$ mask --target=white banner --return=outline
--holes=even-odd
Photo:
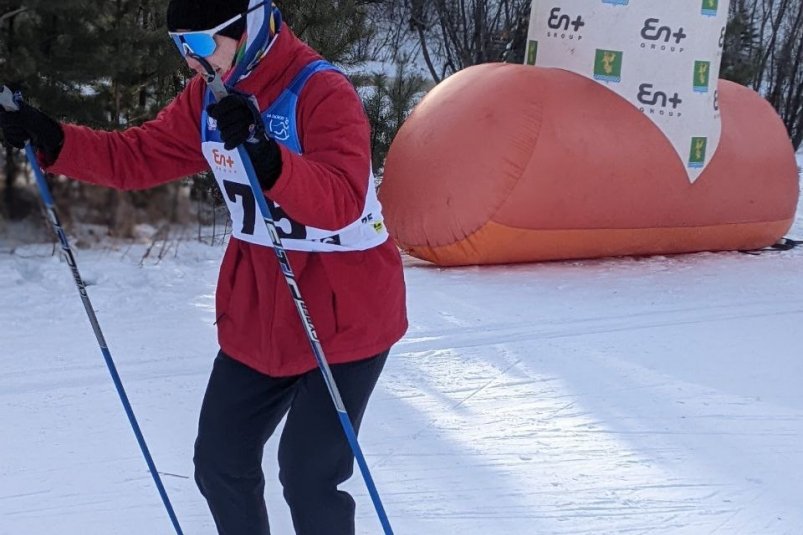
[[[709,162],[719,143],[721,128],[717,89],[729,0],[533,0],[525,61],[529,65],[563,68],[595,80],[625,98],[651,119],[667,137],[683,162],[692,183],[697,179]]]

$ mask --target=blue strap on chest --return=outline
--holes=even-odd
[[[270,136],[293,152],[299,154],[303,152],[300,140],[297,123],[297,109],[299,97],[308,80],[319,71],[333,70],[338,71],[338,69],[324,60],[317,60],[304,67],[296,76],[290,84],[268,108],[261,113],[266,130]],[[207,89],[204,100],[204,110],[201,117],[202,141],[220,141],[219,134],[216,129],[211,129],[209,119],[205,111],[207,106],[215,101],[211,93]]]

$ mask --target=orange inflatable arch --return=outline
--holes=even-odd
[[[637,108],[600,84],[564,70],[505,64],[485,64],[462,70],[433,89],[416,108],[395,138],[388,156],[380,195],[388,227],[397,244],[414,256],[442,265],[488,264],[629,255],[660,254],[760,248],[772,244],[789,229],[794,217],[799,187],[794,153],[785,128],[772,107],[754,91],[726,81],[718,82],[723,133],[717,150],[703,174],[692,185],[676,152],[661,131]]]

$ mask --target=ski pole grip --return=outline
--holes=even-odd
[[[4,85],[0,87],[0,106],[6,111],[11,112],[20,111],[21,95],[19,92],[14,92],[9,88]]]

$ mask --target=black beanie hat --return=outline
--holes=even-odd
[[[238,15],[247,12],[249,5],[249,0],[170,0],[167,10],[167,26],[169,31],[186,30],[208,30]],[[245,17],[218,32],[219,34],[235,39],[240,39],[245,29]]]

